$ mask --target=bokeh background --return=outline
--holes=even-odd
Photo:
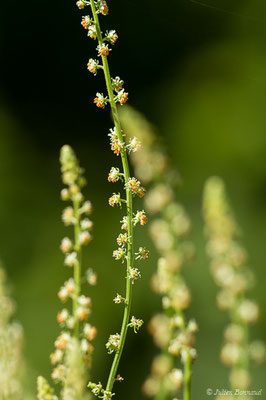
[[[117,29],[120,39],[110,57],[113,75],[119,74],[126,82],[131,104],[139,109],[157,126],[170,154],[173,165],[179,169],[183,179],[183,185],[177,195],[185,205],[193,223],[192,239],[197,247],[197,256],[184,273],[194,294],[190,313],[199,320],[198,349],[199,356],[194,369],[193,393],[196,400],[206,400],[206,388],[227,388],[227,370],[219,364],[218,355],[226,316],[217,311],[214,302],[216,290],[208,271],[208,261],[205,255],[201,209],[202,187],[207,176],[218,174],[225,179],[236,216],[243,230],[243,241],[250,255],[250,263],[257,277],[257,284],[252,294],[261,306],[260,323],[252,329],[253,336],[266,339],[265,242],[266,238],[266,59],[266,3],[261,0],[171,0],[167,2],[144,0],[109,0],[110,16],[103,20],[104,27]],[[0,96],[0,255],[6,266],[18,306],[17,317],[24,325],[26,339],[25,354],[31,370],[32,388],[37,374],[50,375],[49,357],[58,329],[55,317],[60,306],[56,293],[69,274],[59,250],[59,244],[66,231],[60,220],[62,205],[58,195],[61,188],[58,158],[60,146],[68,142],[73,146],[87,172],[88,184],[86,193],[94,205],[94,241],[87,251],[88,266],[97,269],[100,284],[91,290],[94,306],[92,319],[98,328],[93,374],[95,380],[105,381],[112,357],[106,354],[104,345],[109,334],[119,330],[122,310],[113,304],[112,297],[123,288],[122,271],[111,257],[119,227],[120,213],[106,205],[112,189],[105,178],[113,162],[107,139],[110,120],[108,111],[97,110],[92,103],[95,92],[104,88],[101,78],[94,78],[86,71],[86,62],[94,53],[94,43],[88,40],[80,22],[81,14],[73,1],[24,2],[13,0],[1,3],[0,22],[1,67]],[[142,399],[140,387],[148,372],[151,358],[157,352],[144,328],[140,335],[130,334],[120,370],[126,381],[116,388],[117,398]],[[143,279],[135,287],[134,314],[147,321],[159,306],[160,301],[149,288],[149,279],[155,268],[156,254],[153,254],[143,273]],[[265,368],[253,370],[253,388],[265,390]],[[144,231],[142,243],[150,243]]]

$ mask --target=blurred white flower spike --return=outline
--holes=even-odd
[[[71,269],[71,276],[59,290],[58,297],[66,305],[57,315],[57,321],[62,330],[60,334],[55,341],[55,350],[50,356],[50,361],[54,368],[51,375],[52,379],[60,386],[58,397],[46,379],[39,377],[37,383],[38,400],[90,400],[90,395],[87,391],[87,381],[91,364],[92,353],[94,349],[91,343],[95,337],[97,332],[96,328],[88,323],[92,308],[91,298],[81,294],[81,284],[83,280],[90,285],[95,285],[97,281],[97,275],[91,268],[84,274],[82,267],[82,260],[81,256],[83,247],[92,241],[93,222],[88,218],[92,211],[92,203],[85,199],[81,189],[86,185],[83,171],[74,152],[70,146],[66,145],[61,148],[60,156],[62,180],[66,187],[61,192],[61,200],[71,202],[71,206],[67,206],[63,211],[62,218],[64,224],[73,228],[72,238],[64,237],[61,242],[60,248],[64,256],[64,264]],[[68,300],[71,300],[71,307],[68,308]],[[79,2],[81,9],[84,2]]]
[[[250,370],[249,365],[251,360],[257,363],[265,361],[266,352],[264,343],[259,341],[249,343],[250,330],[250,326],[258,321],[259,315],[259,309],[256,302],[247,298],[246,293],[254,285],[254,278],[252,272],[247,266],[247,253],[240,243],[239,236],[239,229],[233,216],[226,194],[225,185],[221,178],[217,177],[210,177],[205,184],[203,199],[203,212],[205,223],[205,232],[207,239],[206,251],[210,259],[210,270],[215,282],[219,288],[217,296],[217,305],[220,310],[228,312],[230,321],[224,332],[224,344],[221,350],[220,357],[222,363],[231,368],[229,379],[232,390],[246,390],[250,387],[251,381]],[[256,358],[256,349],[260,349],[261,357]]]

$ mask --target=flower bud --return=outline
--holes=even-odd
[[[91,308],[92,304],[91,299],[92,298],[82,295],[78,297],[78,304],[85,307],[90,308]]]
[[[125,300],[120,294],[117,294],[117,295],[113,300],[115,304],[119,304],[126,301]]]
[[[89,201],[85,201],[83,205],[80,209],[80,214],[84,214],[83,213],[88,215],[91,214],[92,210],[92,203]]]
[[[243,300],[239,307],[238,312],[239,315],[241,319],[245,322],[249,324],[255,323],[258,319],[259,315],[259,310],[258,306],[254,301],[246,299],[247,300]]]
[[[104,57],[108,56],[110,51],[112,50],[110,48],[109,50],[108,44],[101,44],[103,45],[99,45],[97,46],[98,54],[103,57]]]
[[[261,364],[265,361],[266,357],[266,349],[265,344],[261,341],[258,340],[251,343],[250,346],[249,350],[251,359],[257,364]]]
[[[111,79],[112,83],[112,87],[114,91],[119,92],[121,90],[122,90],[124,82],[123,79],[122,81],[118,75],[116,78],[113,78]]]
[[[58,349],[56,349],[55,352],[53,352],[50,356],[50,360],[52,365],[54,365],[58,363],[62,360],[63,356],[63,354],[64,354],[62,350]]]
[[[117,243],[119,246],[123,246],[127,243],[128,239],[127,233],[120,233],[118,237],[117,238]]]
[[[64,287],[63,287],[59,290],[58,295],[59,299],[62,301],[66,301],[69,295],[67,289]]]
[[[90,231],[91,230],[93,226],[93,222],[90,219],[86,218],[83,220],[81,220],[81,224],[80,222],[81,228],[82,230],[86,230]]]
[[[106,16],[108,14],[109,10],[107,4],[105,0],[98,0],[98,4],[99,10],[100,11],[102,15]]]
[[[76,315],[77,317],[80,321],[84,321],[88,319],[89,313],[89,312],[88,308],[81,306],[79,306],[76,311]]]
[[[149,249],[148,251],[145,247],[139,247],[138,253],[134,253],[136,254],[136,259],[143,260],[147,260],[149,257],[150,253]]]
[[[58,349],[65,349],[67,346],[71,338],[70,334],[68,333],[64,332],[59,336],[58,337],[55,342],[55,347]]]
[[[107,344],[106,342],[106,347],[108,351],[108,354],[110,354],[114,352],[117,352],[119,348],[120,342],[120,335],[118,334],[114,334],[116,335],[110,335]]]
[[[175,390],[179,389],[181,387],[183,380],[183,373],[181,369],[174,368],[170,373],[169,375],[170,381],[174,384],[175,388]]]
[[[62,311],[57,314],[57,320],[60,325],[64,325],[66,322],[69,316],[69,313],[67,309],[63,309]]]
[[[117,94],[117,99],[121,105],[123,105],[127,102],[128,98],[128,93],[123,90],[125,89],[120,90]]]
[[[128,325],[129,327],[133,327],[135,333],[137,333],[137,332],[140,328],[143,325],[144,321],[140,319],[136,319],[133,315],[130,322]]]
[[[59,364],[53,371],[51,375],[52,379],[60,381],[63,381],[65,379],[66,373],[66,368],[63,364]]]
[[[194,320],[189,320],[187,328],[189,332],[194,333],[198,331],[198,325],[196,321]]]
[[[120,177],[120,172],[118,168],[116,168],[112,167],[108,176],[108,181],[114,183],[118,181]]]
[[[64,209],[62,215],[62,219],[63,223],[67,226],[75,223],[76,220],[74,216],[74,211],[73,207],[69,206]]]
[[[80,9],[84,9],[85,5],[85,2],[82,0],[80,0],[76,2],[77,7]]]
[[[93,286],[96,285],[97,281],[97,273],[95,272],[90,268],[86,271],[86,278],[88,283]]]
[[[224,337],[227,342],[229,342],[239,344],[243,341],[244,337],[244,331],[242,326],[235,324],[232,324],[228,325],[224,333]]]
[[[63,238],[61,242],[60,249],[61,249],[63,253],[68,253],[72,248],[72,244],[71,240],[67,237],[66,237],[64,238]]]
[[[118,36],[115,30],[112,30],[108,32],[107,31],[105,39],[110,41],[109,42],[113,45],[115,44],[118,38]]]
[[[73,278],[71,278],[65,283],[65,287],[66,289],[68,294],[70,295],[75,293],[76,289],[75,283]]]
[[[91,20],[90,16],[85,16],[82,18],[81,25],[86,29],[88,29],[89,28],[91,24]]]
[[[113,252],[113,256],[115,259],[116,260],[124,260],[126,254],[124,249],[121,246],[120,248],[114,251]]]
[[[148,219],[146,215],[144,210],[140,211],[138,211],[134,217],[133,220],[134,226],[139,222],[141,226],[144,226],[148,221]]]
[[[127,146],[126,146],[128,151],[130,152],[128,153],[132,152],[134,153],[139,150],[141,146],[141,142],[135,137],[132,138],[131,137]]]
[[[230,375],[230,382],[232,386],[232,387],[237,388],[241,390],[246,390],[249,388],[250,384],[250,376],[248,371],[244,369],[238,369],[240,368],[233,370]]]
[[[65,188],[61,190],[61,199],[64,201],[66,201],[70,199],[69,193],[68,189]]]
[[[95,60],[91,58],[87,64],[87,69],[92,73],[95,75],[96,75],[99,67],[99,61],[97,60]]]
[[[91,341],[96,337],[97,331],[96,327],[89,324],[85,324],[84,329],[84,334],[87,338],[90,342]]]
[[[103,108],[101,109],[105,108],[105,107],[107,103],[107,98],[105,98],[103,94],[99,93],[96,93],[96,98],[95,96],[94,102],[98,108]]]
[[[80,231],[79,238],[80,244],[83,245],[88,244],[91,239],[91,234],[86,230],[81,232]]]
[[[136,268],[129,267],[129,272],[128,279],[131,279],[133,284],[138,278],[139,280],[141,277],[140,271]]]
[[[97,35],[96,26],[94,25],[90,25],[90,27],[88,29],[88,36],[92,39],[96,40],[97,39]]]
[[[173,365],[172,359],[168,355],[162,354],[160,355],[155,357],[152,363],[152,368],[151,366],[152,374],[153,375],[159,377],[163,377],[167,375],[170,371]]]
[[[235,365],[240,359],[241,355],[241,349],[238,345],[230,343],[228,343],[223,346],[223,347],[220,355],[222,363],[226,365],[231,367]]]
[[[76,265],[77,259],[77,254],[76,252],[72,252],[72,253],[67,254],[65,258],[65,262],[64,260],[66,266],[70,267],[74,267],[75,263]]]
[[[121,203],[120,193],[114,193],[109,199],[109,204],[112,208],[113,207],[116,205],[120,205]]]

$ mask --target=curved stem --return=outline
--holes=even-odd
[[[127,333],[132,299],[132,284],[129,278],[129,267],[133,267],[133,245],[132,200],[132,194],[130,189],[126,189],[126,201],[128,224],[128,233],[127,256],[127,269],[126,292],[126,298],[123,318],[120,336],[120,345],[118,350],[115,355],[110,371],[106,388],[107,391],[112,391],[113,386],[116,376],[118,367],[123,350]],[[122,131],[114,96],[112,86],[109,66],[108,61],[106,56],[102,56],[103,70],[110,103],[111,110],[118,137],[120,142],[124,143]],[[98,17],[95,6],[94,0],[91,0],[91,8],[96,28],[99,46],[103,44],[103,41]],[[125,183],[129,180],[130,175],[129,166],[126,150],[123,146],[121,154]]]

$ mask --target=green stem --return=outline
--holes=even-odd
[[[160,387],[160,389],[154,398],[154,400],[166,400],[167,398],[168,393],[168,389],[166,388],[165,384],[161,382]]]
[[[242,355],[240,359],[232,368],[232,372],[234,372],[240,369],[240,370],[244,369],[249,372],[249,331],[247,323],[244,322],[240,319],[237,311],[239,307],[239,305],[241,301],[244,297],[244,295],[240,295],[242,296],[237,297],[235,301],[234,307],[230,315],[232,323],[241,326],[243,330],[244,335],[242,343],[242,349],[243,347]],[[232,386],[230,386],[234,390],[238,388]]]
[[[187,351],[187,356],[185,361],[184,364],[184,376],[183,395],[183,400],[190,400],[191,398],[191,373],[192,375],[191,369],[191,365],[192,363],[190,354]]]
[[[81,248],[79,240],[80,228],[79,202],[78,201],[74,201],[74,214],[76,222],[75,221],[74,230],[74,239],[75,241],[74,248],[77,254],[77,260],[74,266],[74,272],[75,290],[75,294],[73,298],[73,307],[74,327],[74,337],[78,338],[79,334],[79,321],[77,317],[78,299],[80,292],[80,286],[81,264]]]
[[[132,219],[133,215],[132,206],[132,194],[130,189],[126,189],[126,201],[128,224],[128,239],[129,237],[127,248],[127,269],[126,292],[126,299],[120,335],[120,345],[118,350],[115,355],[110,371],[106,388],[107,391],[112,391],[122,353],[124,348],[130,315],[132,296],[132,283],[129,277],[129,267],[133,267],[133,226]],[[111,81],[110,71],[107,57],[102,56],[103,70],[110,103],[111,110],[114,123],[119,140],[122,144],[124,142],[122,132],[121,125],[114,97],[114,94]],[[103,43],[102,35],[98,17],[95,6],[94,0],[91,0],[91,8],[96,27],[98,42],[101,47]],[[125,181],[126,183],[129,179],[130,175],[128,160],[126,150],[124,145],[121,154],[121,156]]]

